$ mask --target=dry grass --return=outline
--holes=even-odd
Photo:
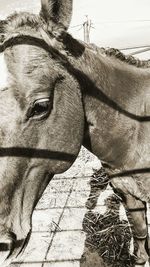
[[[130,255],[130,244],[132,235],[129,224],[127,220],[121,220],[119,216],[119,210],[121,198],[114,194],[113,194],[108,198],[106,199],[105,204],[107,209],[104,215],[91,211],[96,205],[97,200],[98,196],[97,192],[100,190],[105,188],[109,181],[104,169],[100,169],[102,170],[93,175],[91,182],[91,192],[87,204],[90,210],[86,214],[83,221],[83,229],[86,233],[86,239],[85,243],[86,251],[86,255],[83,253],[82,261],[86,260],[87,254],[87,251],[91,253],[97,253],[104,263],[98,266],[125,267],[130,267],[134,266],[135,258]],[[93,198],[95,193],[95,199]],[[90,266],[93,267],[94,265]]]
[[[83,222],[83,228],[86,233],[86,244],[85,244],[87,248],[93,251],[97,251],[99,255],[108,265],[116,267],[129,267],[133,266],[133,261],[135,260],[131,257],[130,252],[131,231],[128,222],[125,220],[120,221],[119,216],[119,201],[115,195],[112,195],[107,201],[107,208],[108,206],[107,212],[103,215],[89,211],[86,215]]]

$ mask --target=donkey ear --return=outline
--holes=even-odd
[[[5,30],[7,23],[5,20],[0,20],[0,42],[1,44],[4,40],[5,38],[5,34],[6,28]]]
[[[6,30],[5,29],[6,24],[7,24],[5,20],[0,20],[0,33],[2,33]]]
[[[40,14],[44,19],[46,22],[48,26],[48,30],[54,34],[55,35],[61,35],[62,32],[67,30],[69,26],[71,20],[72,12],[72,1],[74,0],[41,0],[41,10]]]

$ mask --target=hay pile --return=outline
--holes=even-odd
[[[96,251],[103,260],[106,266],[117,267],[130,267],[134,266],[134,258],[130,255],[129,251],[131,238],[131,232],[127,221],[123,220],[121,221],[119,217],[119,213],[120,199],[115,195],[111,195],[106,201],[107,210],[104,215],[90,211],[86,213],[85,217],[83,221],[83,228],[86,233],[86,238],[85,245],[87,249],[93,252]]]

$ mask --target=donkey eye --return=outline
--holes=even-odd
[[[41,119],[44,118],[49,115],[50,109],[51,111],[51,106],[50,99],[48,98],[43,98],[45,99],[40,99],[35,101],[32,106],[29,110],[27,116],[29,118]]]

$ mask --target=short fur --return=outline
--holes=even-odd
[[[4,52],[4,56],[9,76],[6,87],[1,91],[0,104],[0,128],[1,132],[0,139],[2,148],[0,152],[0,193],[1,197],[0,214],[0,243],[13,244],[12,232],[16,237],[15,248],[17,252],[17,241],[23,240],[19,245],[26,244],[24,240],[30,231],[32,213],[37,202],[54,173],[62,172],[69,168],[77,156],[82,144],[98,157],[106,167],[111,179],[112,185],[124,196],[125,204],[129,209],[140,208],[141,212],[132,213],[133,226],[136,236],[145,238],[147,234],[147,227],[144,219],[145,213],[142,209],[150,198],[149,190],[150,186],[149,174],[150,170],[150,144],[149,140],[150,132],[150,74],[149,61],[140,61],[124,55],[118,49],[107,49],[85,44],[72,38],[66,31],[69,25],[71,14],[72,1],[49,0],[43,0],[40,16],[33,15],[28,13],[15,13],[0,25],[1,37],[0,53]],[[147,254],[144,247],[145,241],[138,241],[137,264],[147,260]],[[41,99],[45,101],[43,107],[37,102]],[[48,111],[43,108],[48,106]]]

